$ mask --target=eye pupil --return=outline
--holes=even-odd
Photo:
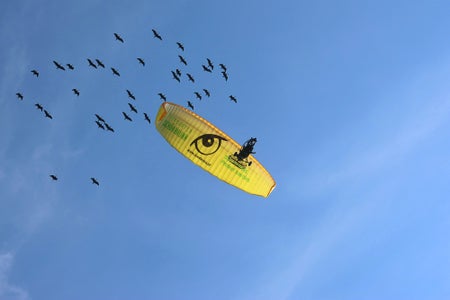
[[[208,137],[207,138],[203,138],[202,140],[203,146],[207,147],[211,147],[213,145],[214,139],[215,138]]]

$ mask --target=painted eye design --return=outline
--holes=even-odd
[[[226,139],[220,136],[213,134],[205,134],[198,137],[194,140],[192,142],[190,145],[191,146],[194,144],[197,151],[202,154],[205,155],[211,155],[218,151],[221,145],[222,140],[223,141],[227,141]]]

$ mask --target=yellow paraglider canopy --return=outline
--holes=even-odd
[[[249,193],[261,196],[266,197],[272,192],[276,185],[275,181],[263,166],[251,155],[247,158],[250,164],[237,160],[234,155],[241,150],[241,146],[235,141],[219,129],[198,115],[187,109],[174,103],[165,102],[161,105],[157,114],[155,124],[157,129],[169,144],[194,163],[218,178],[236,187]]]

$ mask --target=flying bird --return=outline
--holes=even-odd
[[[30,72],[37,77],[39,77],[39,72],[36,70],[34,69]]]
[[[65,65],[71,70],[74,70],[74,68],[72,64],[69,63]]]
[[[120,35],[116,33],[114,33],[115,39],[121,42],[122,43],[124,43],[124,41]]]
[[[100,116],[97,114],[95,114],[95,115],[98,120],[99,121],[105,123],[106,123],[104,119]]]
[[[163,100],[165,103],[167,99],[166,100],[166,96],[162,93],[158,93],[159,96],[161,100]]]
[[[181,43],[180,42],[176,42],[177,45],[179,49],[182,49],[180,50],[184,51],[184,45]]]
[[[41,104],[37,103],[36,102],[35,106],[38,110],[43,111],[43,106]]]
[[[137,59],[142,66],[145,66],[145,61],[141,58],[138,57]]]
[[[208,65],[212,71],[214,68],[214,66],[212,62],[208,57],[207,59]]]
[[[93,67],[93,68],[97,69],[97,65],[90,59],[88,57],[87,61],[88,59],[89,66]]]
[[[226,71],[222,71],[221,74],[222,72],[222,77],[226,78],[225,79],[226,82],[228,79],[228,73],[227,75]]]
[[[105,128],[102,123],[97,120],[95,121],[99,129],[100,128],[104,130],[105,130]]]
[[[192,75],[188,73],[186,73],[187,76],[190,82],[191,80],[194,84],[195,81]]]
[[[175,71],[178,76],[181,76],[182,74],[182,72],[177,68]]]
[[[193,104],[189,101],[187,101],[188,105],[188,107],[192,109],[193,111],[194,109],[194,108]]]
[[[23,95],[19,92],[17,92],[16,95],[19,100],[23,100],[24,99]]]
[[[205,89],[203,89],[204,92],[207,97],[210,97],[210,94],[209,90]]]
[[[105,122],[106,123],[104,123],[107,130],[113,132],[114,132],[114,130],[110,125]]]
[[[111,69],[113,73],[113,75],[119,76],[120,78],[120,73],[114,68],[111,67]]]
[[[122,112],[123,116],[124,116],[125,120],[132,121],[132,119],[124,112]]]
[[[195,92],[194,93],[199,100],[203,99],[201,98],[203,97],[199,94],[201,93]]]
[[[222,69],[222,70],[226,72],[227,70],[226,66],[224,64],[220,63],[219,65]]]
[[[92,182],[92,184],[94,184],[98,186],[99,186],[99,183],[96,178],[92,177],[90,178]]]
[[[98,66],[104,68],[105,68],[105,66],[99,59],[95,59],[95,61],[96,61]]]
[[[134,113],[138,113],[137,109],[130,103],[128,103],[129,106],[132,112],[133,111]]]
[[[147,121],[150,125],[151,121],[148,115],[146,115],[148,114],[144,112],[144,116],[146,121]]]
[[[62,65],[57,62],[53,60],[53,62],[57,69],[59,69],[65,71],[65,69]]]
[[[173,71],[171,71],[172,74],[174,79],[178,81],[179,83],[180,81],[180,79],[178,75]]]
[[[72,89],[72,90],[75,95],[78,96],[80,95],[80,92],[75,88]]]
[[[50,119],[53,119],[52,115],[46,110],[44,108],[44,112],[45,116],[46,117]]]
[[[58,179],[56,175],[52,174],[50,175],[49,175],[52,180],[57,181]]]
[[[183,56],[179,55],[178,56],[182,64],[183,63],[185,65],[187,65],[187,63]]]
[[[235,102],[236,104],[237,102],[237,100],[235,96],[231,95],[229,97],[231,101]]]
[[[208,67],[203,64],[202,63],[202,67],[204,71],[209,72],[210,72],[211,74],[212,70],[208,68]]]
[[[126,91],[128,95],[128,97],[134,100],[136,100],[135,96],[133,95],[131,91],[127,89]]]
[[[159,34],[155,29],[152,29],[153,34],[154,38],[156,38],[160,40],[162,40],[162,38]]]

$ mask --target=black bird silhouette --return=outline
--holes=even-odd
[[[210,97],[210,94],[209,90],[205,89],[203,89],[204,92],[207,97]]]
[[[231,101],[235,102],[236,104],[237,102],[237,100],[235,96],[231,95],[229,97]]]
[[[52,180],[57,181],[58,179],[56,175],[52,174],[50,175],[49,175]]]
[[[175,43],[179,46],[177,47],[182,50],[183,51],[184,51],[184,47],[182,43],[178,42]]]
[[[194,84],[195,81],[192,75],[188,73],[186,73],[187,76],[190,82],[191,80]]]
[[[199,94],[201,93],[195,92],[194,93],[199,100],[203,99],[201,98],[203,97]]]
[[[69,63],[65,65],[71,70],[74,70],[74,68],[72,64]]]
[[[57,69],[59,69],[65,71],[65,69],[62,65],[55,61],[53,61],[53,62]]]
[[[178,75],[173,71],[171,71],[172,74],[174,79],[178,81],[179,83],[180,81],[180,79]]]
[[[183,56],[179,55],[178,56],[182,64],[183,63],[185,65],[187,65],[187,63]]]
[[[113,73],[113,75],[119,76],[120,78],[120,73],[114,68],[111,67],[111,69]]]
[[[95,121],[99,129],[100,128],[104,130],[105,130],[105,128],[102,123],[97,120]]]
[[[97,69],[97,65],[90,59],[88,57],[87,61],[88,59],[89,66],[93,67],[93,68]]]
[[[124,116],[125,120],[132,121],[132,119],[124,112],[122,112],[123,116]]]
[[[214,66],[212,62],[208,57],[207,59],[208,65],[212,71],[214,68]]]
[[[210,72],[211,74],[212,70],[208,68],[208,67],[203,64],[202,63],[202,67],[204,71],[209,72]]]
[[[46,110],[44,109],[45,118],[46,117],[50,119],[54,119],[53,118],[50,113]]]
[[[35,105],[38,110],[43,111],[43,106],[41,104],[37,103]]]
[[[31,73],[37,77],[39,77],[39,72],[36,70],[34,69],[30,72],[33,72]]]
[[[90,178],[92,182],[92,184],[94,184],[98,186],[99,186],[99,183],[96,178],[92,177]]]
[[[228,73],[227,75],[226,71],[222,71],[221,74],[222,72],[222,77],[224,77],[227,82],[228,79]]]
[[[120,78],[120,74],[119,71],[115,70],[117,69],[111,68],[111,71],[113,71],[113,75],[119,76]]]
[[[17,92],[16,95],[17,96],[19,100],[23,100],[24,99],[23,95],[19,92]]]
[[[76,96],[79,96],[80,94],[80,92],[75,88],[72,89],[72,90]]]
[[[141,58],[138,57],[137,59],[142,66],[145,66],[145,61]]]
[[[226,72],[227,70],[226,66],[224,64],[220,63],[219,65],[222,69],[222,70]]]
[[[106,123],[104,119],[100,116],[97,114],[95,114],[95,115],[98,120],[99,121],[105,123]]]
[[[175,71],[178,76],[181,76],[182,74],[181,70],[179,70],[178,67]]]
[[[129,106],[131,110],[132,111],[136,113],[138,113],[137,109],[130,103],[128,103]]]
[[[107,130],[113,132],[114,132],[114,130],[110,125],[105,122],[106,123],[104,123]]]
[[[151,121],[148,115],[146,115],[148,114],[144,112],[144,116],[146,121],[150,124],[151,124]]]
[[[116,33],[114,33],[115,39],[121,42],[122,43],[124,43],[124,41],[120,35]]]
[[[189,101],[187,101],[188,105],[188,107],[190,107],[193,111],[194,109],[194,108],[193,104]]]
[[[160,40],[162,40],[162,38],[159,34],[155,29],[152,29],[152,31],[155,39],[156,38]]]
[[[105,66],[99,59],[95,59],[95,61],[96,61],[98,66],[104,68],[105,68]]]
[[[131,91],[127,89],[126,91],[128,95],[128,97],[134,100],[136,100],[135,96],[133,95]]]
[[[158,93],[159,96],[161,100],[163,100],[165,103],[167,99],[166,100],[166,96],[162,93]]]

